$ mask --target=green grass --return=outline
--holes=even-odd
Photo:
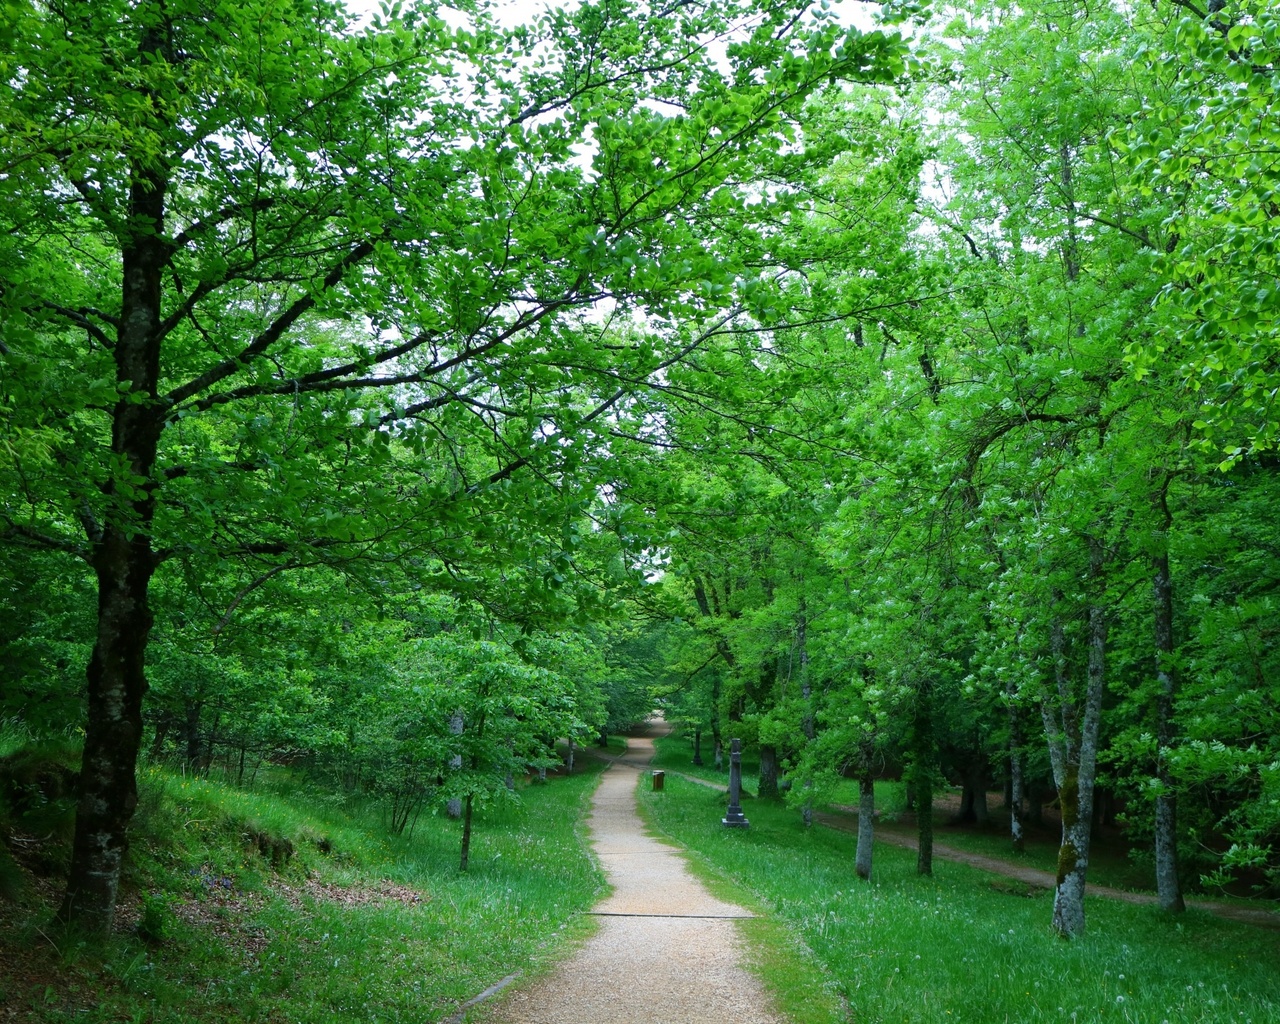
[[[11,952],[24,968],[0,979],[0,1004],[21,1006],[24,1020],[35,1022],[297,1022],[426,1022],[448,1017],[463,1002],[510,973],[537,971],[593,929],[594,919],[580,914],[602,894],[603,879],[586,849],[581,825],[601,764],[584,758],[573,776],[522,789],[522,801],[477,811],[469,873],[457,871],[461,824],[425,815],[412,838],[386,836],[379,808],[322,797],[245,792],[152,769],[146,772],[130,874],[162,943],[123,936],[101,947],[33,925],[0,936],[0,955]],[[255,835],[290,840],[296,854],[276,872],[259,853]],[[53,906],[31,907],[33,921],[47,920]]]
[[[1007,816],[993,811],[992,822],[985,828],[970,826],[959,828],[949,826],[944,822],[935,827],[935,842],[968,852],[1000,859],[1019,866],[1033,868],[1056,874],[1060,842],[1050,834],[1026,837],[1024,853],[1013,853],[1008,830],[1000,825],[1007,822]],[[1108,845],[1095,841],[1090,852],[1089,877],[1091,883],[1131,891],[1154,891],[1154,881],[1149,872],[1128,857],[1127,847]]]
[[[728,787],[729,754],[726,746],[723,757],[723,770],[717,770],[714,765],[714,746],[708,734],[704,736],[702,746],[704,765],[695,767],[692,763],[692,741],[688,737],[673,735],[655,738],[655,754],[650,767],[673,772],[678,772]],[[749,796],[754,795],[759,769],[758,755],[753,751],[744,751],[742,763],[744,793]]]
[[[1007,816],[998,808],[993,808],[990,823],[984,827],[970,825],[955,827],[948,824],[945,810],[936,812],[935,842],[968,852],[1004,860],[1011,864],[1056,873],[1060,841],[1051,834],[1027,836],[1023,854],[1013,853],[1007,827]],[[1090,859],[1090,880],[1095,884],[1133,891],[1153,891],[1154,882],[1149,871],[1129,857],[1127,847],[1095,842]],[[656,740],[658,755],[653,764],[658,767],[727,785],[727,771],[716,772],[714,767],[694,767],[691,762],[692,744],[686,737],[669,736]],[[900,781],[876,780],[876,802],[881,818],[880,827],[887,827],[906,835],[914,835],[913,831],[900,825],[897,820],[906,807],[906,786]],[[859,800],[858,781],[844,779],[824,794],[825,800],[820,808],[846,813],[857,807]],[[756,787],[759,760],[751,750],[743,758],[744,794],[750,798]]]
[[[713,746],[709,738],[704,736],[703,748],[704,766],[692,765],[692,739],[679,733],[655,739],[655,755],[651,766],[705,780],[727,788],[729,759],[726,750],[723,770],[717,770],[713,763]],[[905,785],[900,782],[878,780],[875,784],[877,805],[882,813],[893,814],[901,812],[905,806]],[[755,798],[759,773],[758,750],[748,748],[742,755],[743,796]],[[855,780],[841,780],[828,795],[827,806],[840,805],[856,807],[859,801],[858,784]]]
[[[1088,932],[1081,940],[1067,943],[1050,932],[1051,895],[995,891],[988,873],[937,860],[933,879],[914,875],[914,853],[877,844],[873,882],[861,883],[853,873],[853,837],[818,826],[806,831],[793,810],[756,800],[748,810],[749,830],[722,828],[723,796],[674,776],[663,793],[642,792],[642,801],[657,828],[692,850],[704,868],[746,889],[790,927],[812,951],[849,1007],[849,1019],[860,1024],[937,1024],[941,1022],[1097,1022],[1103,1024],[1221,1024],[1280,1020],[1280,976],[1273,968],[1280,955],[1280,935],[1191,911],[1174,923],[1154,909],[1097,898],[1087,901]]]

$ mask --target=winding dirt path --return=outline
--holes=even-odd
[[[651,723],[648,736],[628,739],[628,751],[606,770],[595,793],[588,823],[592,844],[614,892],[592,910],[602,919],[598,932],[551,974],[526,986],[512,986],[495,1005],[468,1018],[492,1024],[702,1024],[722,1020],[753,1024],[786,1024],[761,982],[743,968],[743,947],[733,921],[754,916],[741,907],[714,898],[689,871],[678,850],[644,833],[637,811],[635,794],[638,777],[653,756],[652,735],[662,735],[663,723]]]

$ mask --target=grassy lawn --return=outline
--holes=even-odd
[[[950,826],[945,808],[935,809],[935,842],[967,852],[1004,860],[1016,865],[1056,873],[1060,839],[1054,830],[1028,828],[1023,854],[1013,853],[1008,832],[1008,818],[993,799],[990,823],[985,826]],[[1127,845],[1113,840],[1109,843],[1096,839],[1090,856],[1090,882],[1130,891],[1153,891],[1154,883],[1150,870],[1129,858]],[[901,781],[877,780],[875,784],[879,818],[876,828],[915,838],[914,817],[905,814],[906,788]],[[717,773],[713,767],[694,767],[691,763],[691,743],[687,738],[671,736],[658,739],[655,766],[710,780],[727,787],[727,770]],[[858,782],[845,779],[836,784],[821,809],[847,813],[856,808],[859,800]],[[750,750],[743,758],[744,794],[754,795],[759,762]]]
[[[593,929],[593,919],[579,915],[602,894],[603,881],[583,843],[582,821],[602,763],[580,757],[575,775],[521,788],[520,800],[483,809],[476,814],[470,872],[457,871],[461,825],[441,816],[423,815],[412,838],[387,836],[380,807],[323,797],[246,792],[153,769],[145,775],[120,937],[101,947],[49,928],[56,885],[29,883],[18,907],[0,904],[0,1006],[17,1008],[19,1020],[35,1022],[293,1022],[429,1022],[448,1017],[463,1002],[510,973],[543,970],[558,953]],[[262,841],[289,841],[295,854],[275,869],[260,851]],[[140,916],[155,935],[149,942],[134,933]]]
[[[1104,1024],[1215,1024],[1280,1021],[1280,934],[1220,920],[1193,910],[1174,923],[1154,909],[1101,899],[1088,901],[1088,935],[1070,944],[1056,938],[1050,931],[1051,894],[993,890],[990,875],[956,864],[936,860],[933,879],[914,875],[914,853],[878,843],[872,883],[860,883],[853,872],[853,837],[824,828],[804,829],[795,810],[754,800],[747,809],[749,830],[722,828],[723,796],[675,776],[662,794],[642,790],[642,804],[656,829],[691,849],[700,872],[741,889],[788,924],[810,948],[849,1007],[849,1019],[860,1024],[936,1024],[940,1022],[1100,1022]]]

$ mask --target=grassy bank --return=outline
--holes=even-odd
[[[954,863],[935,862],[935,877],[923,880],[914,874],[914,853],[878,844],[873,883],[861,883],[853,873],[853,837],[820,827],[805,831],[794,810],[754,800],[747,810],[752,825],[746,831],[722,828],[723,796],[675,776],[663,793],[644,792],[642,801],[656,827],[693,851],[701,871],[744,887],[797,932],[828,972],[858,1024],[936,1024],[940,1022],[1099,1022],[1103,1024],[1221,1024],[1280,1020],[1280,978],[1273,969],[1280,954],[1280,935],[1191,912],[1175,923],[1154,909],[1099,899],[1088,901],[1089,932],[1082,940],[1066,944],[1050,932],[1051,894],[993,883],[992,876]]]
[[[0,902],[0,1006],[17,1009],[17,1019],[35,1022],[331,1022],[430,1022],[449,1017],[461,1003],[510,973],[539,969],[558,949],[591,929],[591,918],[576,915],[599,898],[603,882],[582,840],[582,822],[601,764],[580,758],[578,773],[521,788],[519,800],[478,810],[469,872],[457,871],[461,826],[443,816],[422,816],[412,837],[388,837],[379,806],[318,795],[247,792],[154,769],[145,774],[118,935],[107,945],[93,945],[49,928],[59,884],[30,875],[16,902]]]

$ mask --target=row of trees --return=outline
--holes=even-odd
[[[1178,911],[1188,876],[1220,884],[1240,870],[1265,888],[1276,884],[1277,788],[1276,567],[1269,506],[1276,499],[1274,266],[1276,126],[1259,120],[1274,110],[1276,14],[1247,4],[1204,13],[1185,5],[980,4],[952,6],[920,44],[927,82],[892,98],[865,90],[818,109],[809,123],[827,134],[851,125],[842,155],[814,181],[815,207],[804,229],[825,236],[790,278],[785,309],[848,309],[839,323],[795,326],[789,314],[762,318],[769,345],[709,371],[696,385],[750,422],[741,430],[676,417],[681,447],[661,473],[683,481],[672,515],[672,557],[689,625],[674,654],[681,708],[692,723],[733,717],[761,743],[761,792],[770,793],[777,758],[792,768],[792,799],[807,807],[835,771],[862,778],[866,829],[872,778],[886,764],[905,763],[921,813],[920,870],[929,871],[930,792],[941,766],[966,788],[966,811],[980,814],[991,781],[1009,779],[1016,846],[1028,783],[1049,776],[1064,820],[1053,925],[1063,936],[1081,933],[1095,788],[1100,776],[1124,800],[1131,837],[1152,843],[1161,905]],[[716,436],[733,457],[720,457],[702,439]]]
[[[1276,569],[1267,522],[1273,470],[1276,16],[1259,4],[1204,11],[1169,0],[1139,10],[1044,0],[1029,5],[886,6],[884,20],[921,19],[911,47],[889,30],[846,30],[824,9],[766,0],[671,6],[608,0],[507,28],[480,9],[459,28],[428,5],[390,6],[362,28],[330,0],[14,1],[5,10],[1,109],[0,533],[6,709],[35,728],[83,720],[86,746],[65,920],[110,928],[141,749],[252,774],[255,755],[288,751],[386,795],[402,828],[428,794],[479,799],[565,734],[576,740],[644,710],[649,672],[671,663],[660,693],[717,747],[728,717],[760,744],[766,796],[784,767],[806,815],[836,771],[855,771],[867,800],[887,757],[907,763],[924,823],[941,757],[966,778],[975,810],[1006,759],[1015,787],[1050,774],[1065,815],[1055,927],[1081,932],[1093,790],[1099,763],[1156,840],[1165,905],[1180,905],[1175,853],[1225,833],[1233,844],[1210,868],[1270,866],[1279,779],[1271,656]]]

